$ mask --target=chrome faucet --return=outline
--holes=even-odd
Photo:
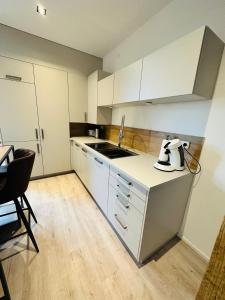
[[[125,115],[122,116],[120,131],[119,129],[118,142],[118,147],[121,147],[121,143],[123,138],[124,138],[124,129]]]

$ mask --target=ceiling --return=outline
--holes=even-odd
[[[63,0],[41,0],[41,2],[32,0],[0,0],[0,23],[13,27],[38,36],[97,56],[102,57],[143,24],[152,16],[158,12],[172,0]],[[40,4],[47,9],[47,16],[42,16],[36,12],[36,4]]]

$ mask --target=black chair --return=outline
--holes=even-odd
[[[20,225],[22,220],[26,229],[26,232],[21,233],[10,238],[13,239],[24,234],[28,234],[37,252],[39,252],[38,246],[36,242],[30,226],[30,222],[27,219],[24,213],[24,209],[18,199],[21,198],[25,203],[28,211],[32,216],[35,222],[37,223],[37,220],[25,194],[29,183],[34,162],[35,156],[35,152],[30,150],[22,149],[17,149],[14,153],[14,159],[9,163],[7,167],[7,171],[5,174],[5,178],[1,178],[1,182],[4,184],[0,184],[0,205],[13,201],[15,205],[19,223]],[[0,217],[15,213],[16,212],[12,212],[0,215]],[[4,176],[2,172],[1,177]]]

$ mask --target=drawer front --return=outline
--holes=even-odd
[[[139,213],[137,209],[130,204],[126,206],[126,200],[121,197],[117,197],[118,193],[110,184],[109,192],[108,216],[112,224],[117,232],[123,240],[127,246],[136,258],[138,258],[138,254],[139,246],[141,235],[143,219],[143,216]]]
[[[111,166],[110,172],[112,185],[115,186],[120,185],[126,191],[127,191],[135,193],[138,197],[144,201],[146,201],[148,192],[146,189],[124,174],[118,170],[117,170],[112,167]]]
[[[141,214],[144,214],[146,202],[141,199],[135,194],[133,193],[131,189],[127,188],[123,183],[117,181],[115,177],[111,176],[110,177],[110,185],[117,191],[117,195],[119,199],[126,199],[126,200],[128,204],[132,204]]]
[[[33,66],[32,64],[13,59],[2,57],[0,55],[0,78],[17,81],[20,81],[30,83],[34,83]]]

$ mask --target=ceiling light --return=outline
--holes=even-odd
[[[37,12],[42,15],[44,15],[42,16],[46,15],[47,11],[44,7],[37,5]]]

